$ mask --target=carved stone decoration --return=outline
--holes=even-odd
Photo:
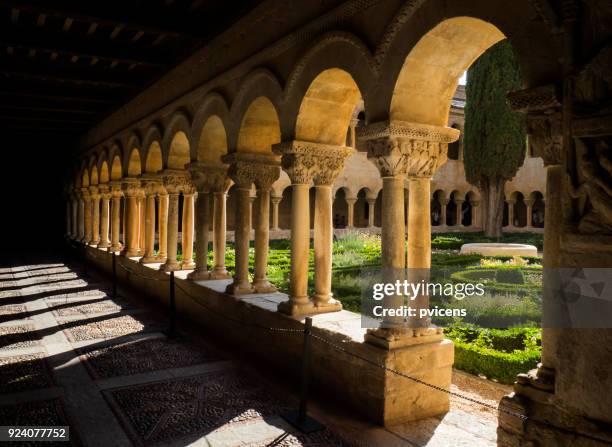
[[[253,183],[259,188],[265,188],[269,189],[273,183],[277,180],[280,174],[280,161],[278,156],[270,154],[247,153],[241,152],[235,152],[224,156],[223,161],[229,164],[228,175],[238,186],[250,188]]]
[[[122,184],[121,182],[117,181],[111,181],[109,184],[110,189],[112,197],[116,197],[118,198],[123,197]]]
[[[224,164],[216,164],[212,165],[201,162],[194,162],[187,165],[187,168],[191,177],[191,181],[194,185],[198,193],[207,193],[216,189],[216,187],[223,188],[227,182],[227,172],[228,166]]]
[[[161,172],[163,180],[163,185],[168,194],[180,194],[184,190],[187,185],[188,179],[188,175],[187,171],[177,170],[170,170],[168,169]]]
[[[126,197],[139,197],[142,191],[139,180],[135,178],[124,178],[123,181],[123,190]]]
[[[161,177],[156,174],[142,174],[139,178],[142,188],[144,192],[145,196],[155,195],[158,191],[162,181]]]
[[[562,128],[561,104],[555,85],[546,85],[538,87],[512,92],[507,95],[507,101],[513,111],[527,113],[526,122],[527,132],[535,154],[543,159],[545,166],[558,165],[562,163],[562,149],[563,143]]]
[[[377,167],[383,177],[399,175],[404,173],[412,177],[431,177],[440,166],[446,162],[447,156],[448,143],[456,141],[459,137],[459,129],[398,121],[374,123],[361,129],[359,133],[359,138],[367,142],[368,150],[368,157]]]
[[[309,184],[313,182],[320,185],[326,184],[330,185],[341,171],[344,167],[344,163],[347,157],[355,151],[349,147],[332,145],[298,140],[294,140],[285,142],[273,146],[273,151],[277,154],[281,155],[281,165],[283,169],[289,176],[293,184]]]

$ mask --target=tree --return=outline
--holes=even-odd
[[[468,71],[466,90],[464,149],[464,161],[467,180],[480,189],[483,209],[483,225],[486,236],[501,237],[504,202],[504,184],[513,178],[523,162],[527,145],[524,118],[522,114],[511,111],[506,102],[506,96],[508,92],[520,89],[522,85],[519,68],[508,40],[502,40],[490,48],[477,59]]]

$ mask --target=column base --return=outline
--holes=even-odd
[[[123,250],[123,246],[120,244],[116,245],[111,245],[108,249],[108,251],[112,253],[113,252],[120,252]]]
[[[369,329],[364,336],[364,341],[382,348],[391,350],[420,344],[432,343],[442,341],[444,337],[442,328],[421,328],[415,329],[403,327],[399,328],[385,328]]]
[[[254,290],[249,282],[242,279],[241,281],[230,284],[226,287],[225,293],[232,295],[238,295],[253,294]]]
[[[212,280],[231,279],[231,275],[224,269],[226,268],[215,268],[214,270],[210,272],[210,279]]]
[[[138,251],[139,250],[124,250],[121,254],[122,256],[130,258],[133,257],[139,257],[140,255]]]
[[[199,268],[201,269],[196,269],[192,272],[187,275],[187,279],[192,280],[210,280],[211,278],[211,272],[206,269],[203,269]]]
[[[181,264],[181,269],[184,270],[191,270],[195,269],[196,265],[195,262],[191,261],[182,261]]]
[[[99,241],[90,241],[88,244],[89,246],[94,247],[98,247],[99,243]]]
[[[163,272],[166,272],[177,271],[181,270],[180,264],[178,262],[170,263],[167,262],[160,266],[159,270]]]
[[[254,281],[252,284],[252,288],[254,289],[255,293],[273,293],[278,291],[278,289],[272,284],[267,280],[257,280],[259,281]]]
[[[159,262],[156,256],[143,256],[139,261],[140,264],[146,264],[157,263]]]
[[[103,241],[98,244],[97,248],[101,249],[105,249],[109,247],[110,246],[110,242],[105,242]]]
[[[155,258],[156,261],[154,262],[161,263],[163,263],[162,264],[167,262],[167,256],[165,255],[160,255],[158,254]]]
[[[278,311],[296,318],[300,318],[304,316],[326,313],[335,312],[342,310],[342,304],[337,300],[333,299],[326,303],[316,304],[309,300],[305,303],[297,302],[291,300],[280,303],[278,307]]]

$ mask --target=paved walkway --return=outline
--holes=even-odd
[[[167,318],[143,298],[121,290],[120,298],[109,298],[110,284],[92,272],[88,276],[79,265],[67,265],[57,260],[29,260],[0,267],[0,425],[70,425],[72,445],[103,446],[187,446],[460,446],[492,446],[496,444],[496,418],[494,414],[453,400],[453,411],[442,417],[385,429],[362,422],[339,410],[313,403],[311,413],[329,428],[306,436],[297,432],[281,418],[280,414],[296,406],[296,399],[280,387],[267,381],[251,368],[229,357],[219,346],[187,329],[177,337],[168,338],[162,332],[167,326]],[[477,379],[461,374],[455,376],[455,389],[494,403],[508,389],[480,384]]]

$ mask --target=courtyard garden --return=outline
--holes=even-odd
[[[484,284],[485,295],[465,297],[459,300],[441,296],[430,296],[430,307],[466,309],[466,318],[454,317],[433,318],[432,323],[445,327],[445,335],[455,343],[455,367],[503,383],[512,383],[518,373],[525,372],[535,367],[540,358],[541,334],[539,327],[541,319],[542,257],[487,257],[477,254],[459,255],[461,245],[472,242],[490,242],[480,233],[432,234],[432,260],[431,281],[443,284]],[[361,313],[363,291],[371,282],[371,272],[378,272],[381,266],[381,240],[379,235],[352,232],[334,240],[332,290],[335,298],[342,302],[344,309]],[[270,242],[268,277],[282,291],[287,292],[290,267],[290,240],[275,240]],[[500,242],[532,244],[542,251],[542,235],[526,233],[504,235]],[[226,253],[226,266],[231,273],[234,267],[234,249],[229,244]],[[311,251],[310,283],[313,278],[313,255]],[[251,270],[252,274],[254,250],[251,246]],[[210,252],[209,267],[214,262]]]

